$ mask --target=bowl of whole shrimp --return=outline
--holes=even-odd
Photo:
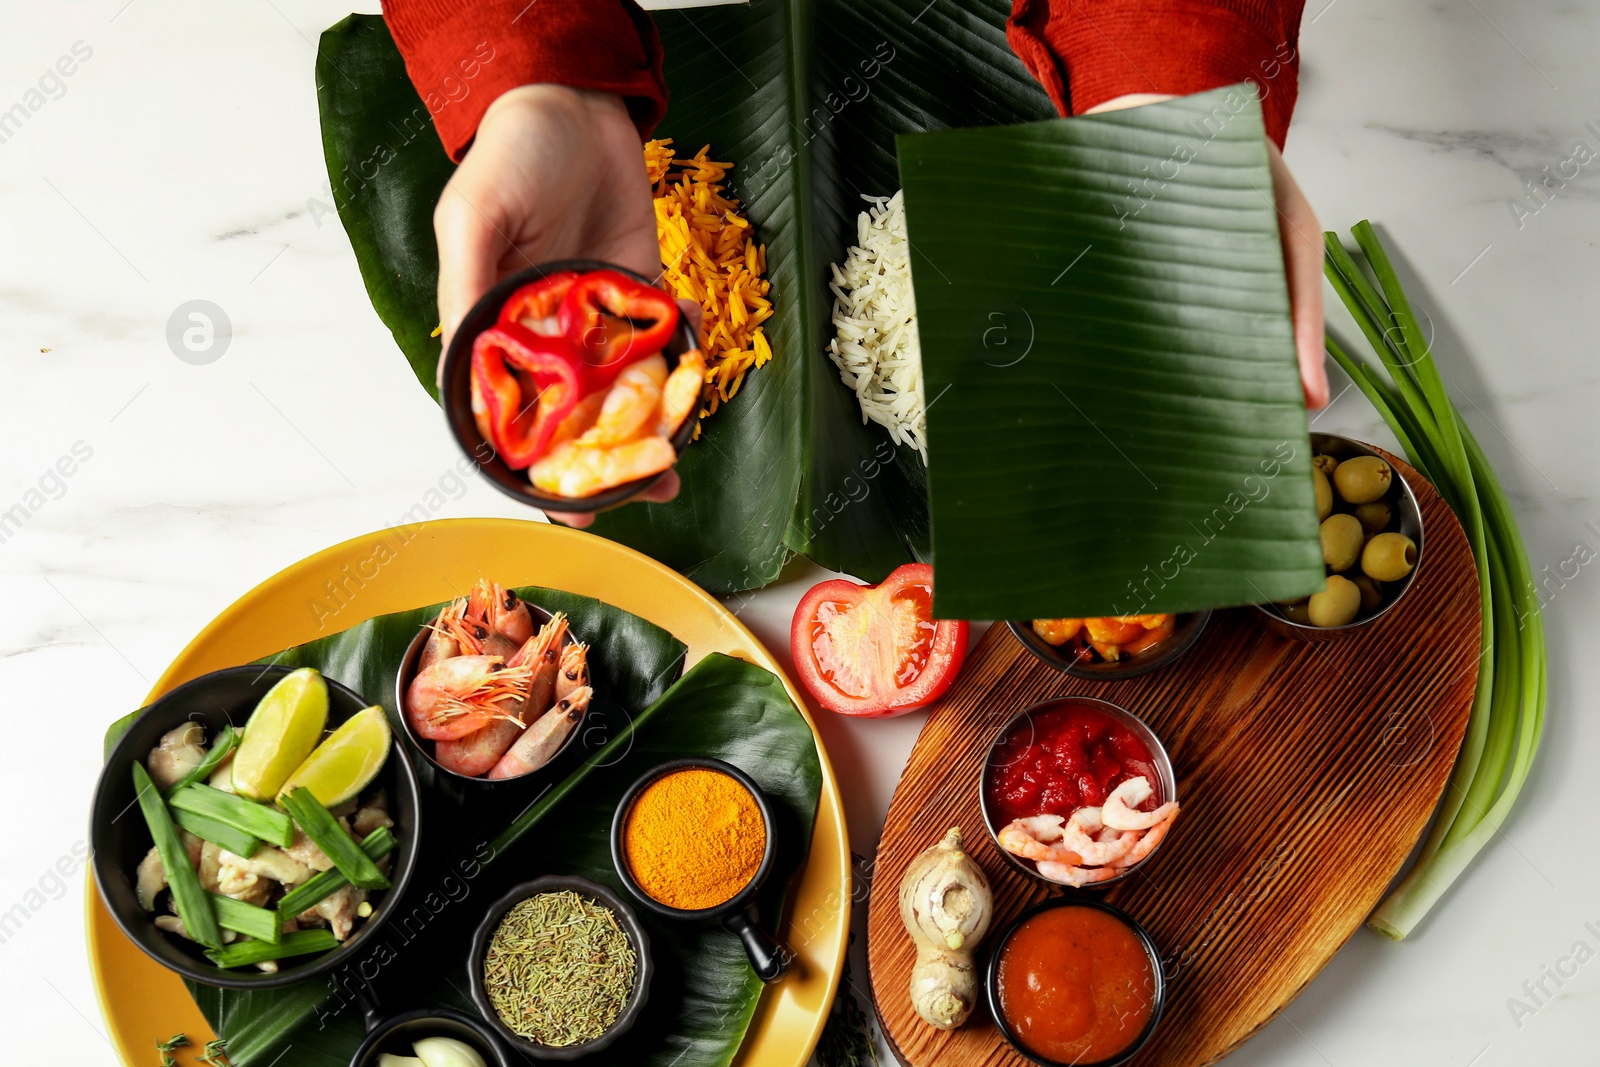
[[[980,805],[991,840],[1006,861],[1019,870],[1051,883],[1078,888],[1108,888],[1148,861],[1169,833],[1179,813],[1176,782],[1169,756],[1157,736],[1141,719],[1117,705],[1095,698],[1072,696],[1041,702],[1018,713],[1000,729],[991,743],[980,780]]]
[[[145,954],[185,977],[208,985],[246,989],[283,986],[326,973],[377,941],[388,918],[398,913],[418,856],[420,801],[416,774],[405,753],[385,743],[380,761],[346,799],[329,799],[326,822],[315,828],[270,802],[252,801],[231,778],[244,727],[267,694],[295,676],[316,673],[282,666],[245,665],[216,671],[178,686],[141,711],[116,742],[105,762],[91,807],[92,866],[99,893],[118,926]],[[325,689],[326,741],[355,719],[383,714],[349,688],[318,676]],[[373,889],[364,888],[343,876],[344,855],[321,847],[326,834],[356,843],[372,861]],[[258,839],[239,829],[242,815],[265,828]],[[170,855],[191,870],[166,867]],[[187,802],[179,794],[188,793],[206,806]]]
[[[588,646],[573,639],[565,614],[548,612],[489,579],[480,579],[468,595],[446,604],[437,617],[422,627],[403,656],[397,679],[402,723],[413,744],[445,775],[468,782],[486,785],[528,777],[552,765],[579,734],[593,696],[587,662]]]
[[[695,328],[670,296],[633,271],[600,261],[574,259],[535,265],[513,274],[489,290],[464,317],[443,359],[440,398],[453,436],[483,475],[507,496],[547,511],[592,512],[618,505],[645,491],[671,469],[696,431],[706,368]]]

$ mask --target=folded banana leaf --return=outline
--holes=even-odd
[[[296,1067],[345,1067],[363,1035],[358,993],[375,998],[387,1014],[440,1005],[476,1013],[467,996],[467,947],[485,908],[513,885],[544,874],[579,874],[624,892],[610,864],[608,834],[617,801],[633,779],[658,762],[685,756],[714,756],[746,770],[768,794],[778,821],[779,855],[760,901],[765,917],[780,914],[784,889],[806,856],[820,789],[821,771],[813,735],[775,675],[721,654],[709,656],[679,678],[685,647],[667,632],[608,604],[561,591],[526,587],[517,591],[532,603],[568,613],[575,633],[590,644],[593,685],[607,704],[591,710],[568,773],[553,789],[492,806],[450,790],[418,756],[425,814],[423,849],[400,915],[360,957],[382,962],[368,985],[353,966],[280,990],[234,991],[189,984],[189,991],[239,1067],[268,1067],[292,1049]],[[642,913],[658,969],[647,1005],[632,1034],[588,1063],[725,1067],[736,1053],[762,990],[735,939],[724,931],[665,923]],[[314,667],[396,712],[395,678],[403,651],[420,626],[437,614],[438,605],[379,617],[262,661]],[[108,745],[122,730],[119,722],[108,733]]]
[[[1302,596],[1322,588],[1324,574],[1310,472],[1311,459],[1259,101],[1246,84],[1136,109],[1014,126],[913,134],[897,139],[908,224],[922,257],[912,264],[929,412],[930,489],[938,569],[934,611],[945,618],[1020,618],[1177,612]]]
[[[717,594],[759,587],[775,579],[791,551],[874,582],[911,558],[929,558],[926,471],[914,450],[895,447],[880,426],[866,423],[824,351],[832,333],[828,265],[844,260],[864,194],[889,195],[898,187],[892,140],[900,132],[1037,119],[1054,114],[1049,101],[1005,45],[1006,0],[979,0],[959,6],[902,0],[850,3],[840,0],[755,0],[747,5],[654,13],[665,51],[671,105],[656,133],[689,153],[708,143],[715,157],[736,163],[730,181],[767,248],[776,314],[766,328],[776,358],[748,376],[738,396],[705,422],[701,438],[680,460],[683,494],[670,505],[630,505],[600,516],[594,531],[649,553]],[[317,67],[323,138],[334,203],[351,239],[371,299],[425,388],[434,391],[437,257],[431,223],[432,208],[452,171],[381,18],[354,15],[323,33]]]

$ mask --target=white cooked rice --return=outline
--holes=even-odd
[[[870,420],[885,427],[895,443],[913,446],[927,463],[924,392],[914,296],[909,265],[909,246],[901,191],[889,198],[863,196],[872,206],[857,218],[858,243],[848,250],[843,266],[833,265],[830,288],[834,295],[832,321],[837,335],[827,348],[846,385],[855,393],[865,421]]]

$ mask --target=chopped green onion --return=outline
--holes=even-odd
[[[208,897],[201,885],[196,871],[190,862],[180,834],[160,794],[142,763],[135,761],[131,770],[139,806],[150,830],[165,872],[179,918],[190,937],[201,945],[215,949],[221,946],[221,935]]]
[[[387,888],[390,884],[371,859],[307,787],[298,787],[278,799],[300,828],[323,852],[352,884],[362,888],[373,889]]]
[[[224,728],[217,738],[211,750],[203,760],[180,778],[166,790],[166,796],[170,798],[175,793],[186,786],[207,779],[235,748],[243,735],[230,725]]]
[[[173,819],[178,826],[199,837],[241,857],[248,858],[254,854],[261,842],[255,837],[218,820],[183,809],[178,809],[171,812]]]
[[[281,933],[279,912],[213,893],[209,895],[220,927],[260,940],[275,943],[279,942]]]
[[[205,955],[218,967],[229,968],[326,951],[338,947],[339,943],[331,931],[320,929],[312,929],[283,934],[277,943],[260,940],[244,940],[216,949],[208,950]]]
[[[294,828],[288,816],[270,806],[213,788],[208,785],[196,783],[172,794],[169,803],[175,808],[189,811],[215,819],[270,843],[284,847],[292,846],[294,839]]]
[[[1447,394],[1426,338],[1371,223],[1362,221],[1353,232],[1373,277],[1369,279],[1333,233],[1326,234],[1328,277],[1387,370],[1390,381],[1384,381],[1371,365],[1358,362],[1330,338],[1327,349],[1392,428],[1413,465],[1434,484],[1461,522],[1473,551],[1479,577],[1482,624],[1477,689],[1467,731],[1434,825],[1409,873],[1368,919],[1369,927],[1397,941],[1408,935],[1501,827],[1529,774],[1542,732],[1545,712],[1547,659],[1540,601],[1520,531],[1500,483],[1475,438]]]
[[[350,882],[340,870],[334,868],[319,873],[286,894],[277,904],[278,913],[285,919],[297,916]],[[378,827],[364,838],[360,846],[364,853],[374,861],[379,860],[393,849],[396,843],[394,836],[388,827]]]

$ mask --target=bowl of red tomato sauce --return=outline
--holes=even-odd
[[[990,1010],[1005,1040],[1020,1054],[1043,1067],[1115,1067],[1133,1058],[1152,1038],[1164,1010],[1165,990],[1159,952],[1152,938],[1131,916],[1116,907],[1085,897],[1055,897],[1024,912],[1003,931],[989,960],[986,985]]]
[[[986,757],[980,783],[980,804],[991,840],[1008,862],[1021,871],[1053,883],[1082,889],[1110,887],[1147,862],[1169,835],[1179,816],[1176,781],[1168,753],[1155,733],[1138,716],[1105,700],[1075,696],[1040,702],[1015,715],[996,735]]]

